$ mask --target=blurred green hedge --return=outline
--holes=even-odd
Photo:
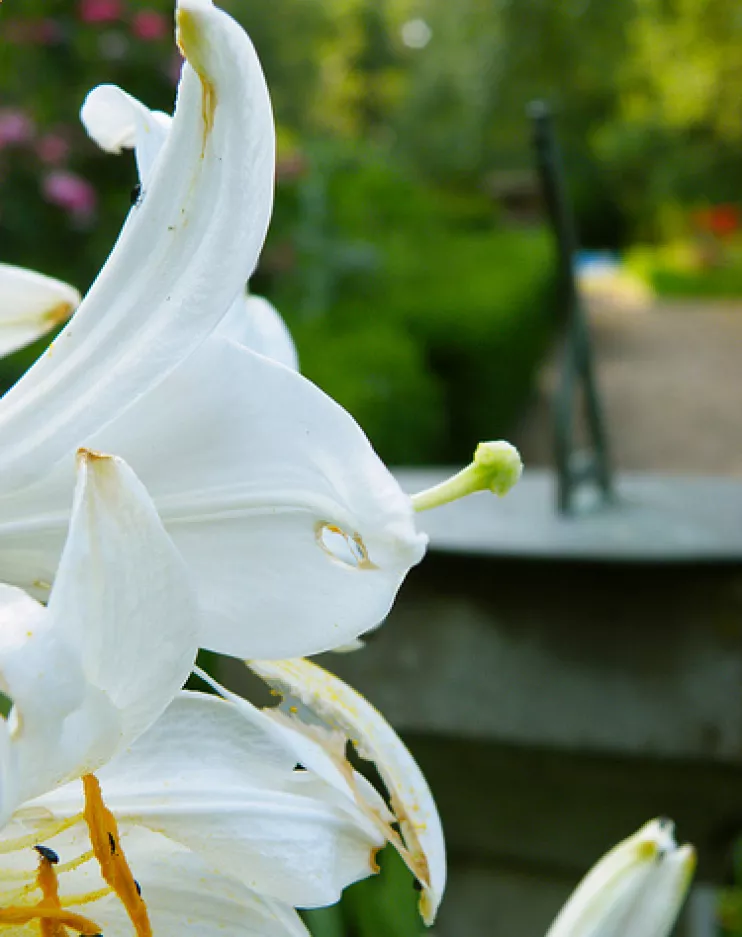
[[[338,159],[332,169],[323,168],[326,211],[313,233],[300,223],[304,236],[298,276],[277,278],[269,288],[289,321],[299,349],[303,371],[354,414],[386,461],[401,463],[460,461],[468,456],[478,440],[507,434],[530,389],[536,368],[555,325],[555,261],[548,233],[541,229],[503,229],[487,197],[432,188],[384,158],[383,151],[364,150]],[[295,194],[301,204],[303,187],[316,186],[310,175]],[[313,285],[322,296],[318,305],[311,300]]]

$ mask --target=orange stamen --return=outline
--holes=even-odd
[[[35,920],[39,921],[41,937],[68,937],[66,926],[87,937],[93,937],[100,933],[100,927],[88,918],[62,909],[58,891],[58,881],[54,864],[47,858],[41,855],[37,875],[36,883],[42,894],[42,899],[34,906],[11,906],[0,909],[0,925],[23,925]]]
[[[59,899],[57,874],[53,864],[48,858],[41,855],[37,875],[37,883],[42,893],[42,899],[38,904],[41,909],[53,908],[61,911],[61,903]],[[49,917],[41,917],[40,922],[41,937],[67,937],[64,925],[59,921]]]
[[[87,824],[91,843],[95,857],[100,865],[101,875],[104,880],[112,889],[122,903],[134,927],[137,937],[152,937],[152,931],[145,903],[141,897],[121,846],[117,825],[113,815],[103,802],[100,785],[96,777],[92,773],[82,777],[85,800],[85,806],[83,816]]]
[[[38,905],[31,907],[8,907],[0,909],[0,925],[24,925],[34,920],[39,920],[42,924],[46,920],[51,920],[63,926],[68,927],[87,937],[92,937],[100,933],[100,928],[88,918],[65,910]]]

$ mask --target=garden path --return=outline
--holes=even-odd
[[[618,469],[668,473],[742,475],[742,299],[734,301],[658,301],[645,310],[631,311],[593,306],[589,311],[597,373],[605,409],[613,462]],[[535,397],[512,437],[521,449],[526,466],[552,465],[550,399],[556,373],[557,355],[553,354],[541,373]]]

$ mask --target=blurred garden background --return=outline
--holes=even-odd
[[[253,288],[275,301],[295,334],[304,372],[354,412],[385,459],[395,464],[458,461],[481,435],[507,435],[525,400],[555,326],[553,248],[540,220],[525,109],[532,97],[546,98],[555,108],[583,247],[620,252],[629,269],[662,294],[733,296],[742,290],[742,237],[739,230],[742,14],[733,0],[563,0],[271,0],[225,0],[224,6],[247,27],[258,49],[271,87],[279,135],[278,193],[274,222]],[[118,0],[25,0],[0,9],[3,51],[0,61],[0,249],[4,261],[32,266],[86,288],[114,242],[135,182],[133,160],[102,155],[85,137],[76,116],[85,92],[97,82],[116,82],[158,109],[171,110],[179,62],[172,43],[172,5],[164,0],[143,4]],[[29,356],[5,366],[5,384]]]
[[[637,359],[670,347],[673,334],[691,350],[704,302],[742,298],[742,7],[732,0],[351,0],[222,0],[221,4],[247,28],[260,55],[272,95],[279,137],[275,218],[251,289],[272,299],[287,321],[298,347],[302,371],[352,412],[387,463],[413,465],[466,462],[478,439],[507,437],[522,421],[560,327],[555,248],[541,208],[526,110],[533,98],[547,100],[554,111],[587,271],[608,270],[608,276],[584,284],[628,310],[664,302],[661,328],[640,334]],[[130,206],[136,176],[133,158],[104,155],[85,137],[77,116],[87,90],[102,82],[117,83],[152,107],[171,111],[181,62],[173,43],[171,0],[4,0],[0,13],[0,259],[66,279],[84,292],[103,263]],[[325,937],[408,937],[419,932],[409,878],[395,869],[350,891],[341,913],[312,917],[313,927]],[[43,348],[44,342],[0,362],[0,386],[8,387]],[[707,322],[722,335],[742,337],[742,309],[729,306]],[[742,934],[739,892],[725,896],[721,918],[731,934]],[[543,419],[530,438],[530,451],[549,459]],[[742,471],[724,448],[712,466],[715,470]],[[608,403],[610,422],[622,428],[624,412]],[[637,464],[646,457],[645,439],[639,434]],[[728,419],[738,423],[736,404]]]

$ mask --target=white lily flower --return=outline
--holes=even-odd
[[[48,351],[0,403],[0,576],[43,598],[54,580],[66,529],[73,483],[71,454],[81,445],[123,457],[143,481],[188,568],[202,608],[199,645],[239,656],[278,657],[317,652],[352,640],[384,618],[408,569],[422,558],[427,539],[415,529],[413,508],[349,414],[300,376],[218,333],[217,329],[253,271],[271,212],[275,138],[267,92],[256,54],[240,26],[206,0],[180,0],[177,15],[179,44],[186,57],[175,114],[157,155],[145,171],[142,197],[130,213],[115,249],[73,318]],[[142,134],[162,132],[163,122],[135,108]],[[110,146],[127,143],[111,131]]]
[[[445,888],[446,874],[445,843],[438,813],[427,783],[413,757],[388,723],[366,699],[336,676],[308,660],[248,661],[248,666],[286,697],[284,708],[260,711],[244,700],[231,693],[201,671],[200,676],[237,707],[251,725],[272,725],[272,734],[276,744],[282,744],[305,769],[328,784],[346,805],[360,811],[397,850],[418,882],[421,890],[419,906],[424,922],[429,925],[433,923]],[[353,770],[346,758],[347,742],[352,743],[360,756],[374,764],[386,788],[390,803],[389,808],[363,777]]]
[[[19,931],[61,937],[63,927],[82,934],[125,933],[132,924],[138,937],[161,934],[245,932],[273,937],[306,933],[292,906],[316,906],[336,902],[344,886],[373,872],[373,856],[385,837],[357,805],[342,801],[331,786],[296,769],[295,755],[273,739],[270,719],[250,725],[234,704],[179,690],[195,659],[198,611],[185,568],[142,485],[123,461],[83,451],[68,538],[47,609],[13,586],[0,589],[0,686],[14,703],[8,721],[0,721],[0,925],[14,925]]]
[[[55,585],[45,608],[17,587],[0,586],[0,689],[14,702],[8,721],[0,723],[2,785],[0,789],[0,824],[21,803],[72,778],[95,770],[137,737],[164,711],[190,672],[197,650],[197,606],[189,588],[188,574],[139,481],[122,461],[82,450],[69,532]]]
[[[28,270],[5,264],[0,264],[0,358],[28,345],[55,327],[65,323],[80,302],[80,295],[74,288],[60,281]]]
[[[696,865],[695,852],[690,845],[678,847],[673,834],[673,823],[665,818],[651,821],[604,856],[583,879],[548,931],[548,937],[667,937],[683,904]]]
[[[151,110],[135,98],[116,86],[102,85],[90,91],[81,110],[81,120],[88,134],[104,151],[118,154],[123,149],[134,149],[139,177],[140,197],[147,189],[155,161],[168,135],[171,119],[169,115]],[[287,326],[274,306],[262,297],[246,293],[236,299],[217,329],[217,333],[276,361],[294,370],[298,370],[298,358],[295,346]]]

